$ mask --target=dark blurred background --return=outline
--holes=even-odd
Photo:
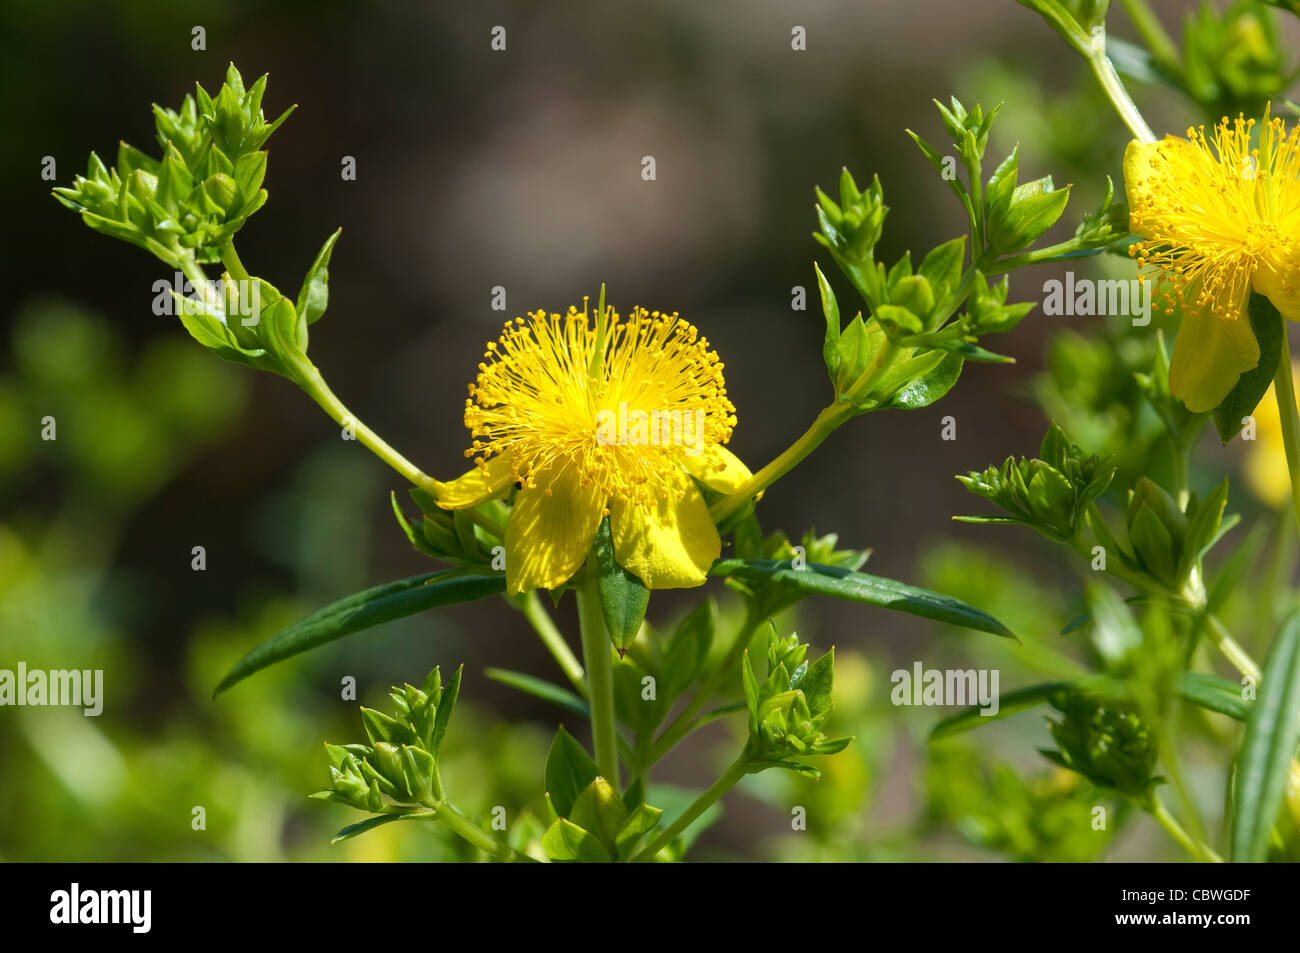
[[[464,468],[463,389],[503,318],[540,307],[561,311],[606,283],[613,304],[679,310],[716,343],[740,420],[731,447],[756,470],[801,432],[828,400],[813,261],[813,185],[831,189],[846,164],[862,185],[878,172],[891,211],[877,257],[915,256],[966,230],[958,205],[904,132],[906,126],[947,147],[931,98],[1005,104],[990,154],[1022,141],[1022,180],[1048,173],[1077,186],[1058,232],[1068,234],[1118,172],[1124,133],[1075,57],[1036,17],[1014,3],[731,0],[650,3],[6,2],[0,12],[0,187],[5,217],[0,542],[0,661],[107,667],[105,716],[41,721],[0,710],[0,855],[9,858],[426,856],[394,837],[329,852],[318,835],[353,819],[342,809],[302,801],[326,770],[318,744],[356,734],[355,707],[337,701],[340,674],[355,674],[369,704],[392,682],[415,681],[433,664],[467,663],[459,744],[492,752],[494,769],[466,757],[465,776],[517,770],[520,797],[530,797],[554,713],[483,678],[489,664],[554,676],[553,666],[516,613],[491,601],[385,626],[259,676],[212,704],[206,695],[225,664],[299,614],[358,588],[426,569],[392,521],[388,494],[403,484],[284,380],[221,364],[149,307],[165,268],[138,249],[93,233],[48,195],[83,169],[91,148],[111,163],[119,138],[156,153],[149,103],[176,106],[197,80],[214,90],[232,60],[248,82],[268,71],[267,115],[300,106],[270,142],[269,201],[240,234],[240,255],[253,272],[293,290],[327,234],[344,227],[332,264],[330,310],[311,336],[311,357],[349,407],[426,471],[447,478]],[[952,475],[1036,449],[1047,422],[1028,397],[1049,329],[1065,320],[1034,314],[997,345],[1016,365],[969,365],[954,393],[925,411],[880,413],[851,422],[766,496],[760,515],[766,529],[838,531],[842,545],[873,549],[872,572],[922,583],[922,555],[951,537],[1034,558],[1036,542],[950,521],[977,506]],[[886,672],[936,633],[902,615],[820,603],[804,618],[803,634],[861,657],[876,695],[888,692]],[[887,824],[909,815],[916,792],[890,768],[870,781]],[[708,838],[715,851],[753,853],[743,801]],[[1013,279],[1014,300],[1038,299],[1051,268]],[[688,785],[709,778],[685,756],[666,764],[667,778]],[[189,839],[190,805],[209,804],[209,839]],[[58,442],[38,439],[43,415],[57,416]],[[507,289],[507,315],[489,307],[495,285]],[[207,571],[190,570],[192,546],[207,548]],[[940,440],[940,418],[952,414],[959,439]],[[807,28],[807,52],[790,49],[793,26]],[[57,160],[57,182],[40,179],[43,156]],[[807,311],[790,308],[795,285],[808,289]],[[495,25],[506,27],[507,51],[489,47]],[[206,51],[191,50],[193,26],[206,29]],[[644,155],[655,156],[657,179],[642,181]],[[355,157],[356,181],[340,178],[343,157]]]

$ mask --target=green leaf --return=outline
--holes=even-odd
[[[933,291],[934,301],[941,311],[959,285],[965,256],[966,236],[962,235],[936,247],[928,253],[919,268],[919,274],[926,278]]]
[[[636,658],[630,653],[624,657],[614,661],[613,672],[615,695],[615,712],[618,720],[632,730],[644,736],[655,731],[675,697],[669,689],[660,673],[647,671],[643,664],[650,661],[645,658]],[[654,698],[647,699],[644,695],[644,677],[653,674],[658,685]],[[636,653],[642,656],[648,653]]]
[[[283,359],[284,369],[279,372],[287,374],[292,365],[292,356],[305,353],[305,342],[300,339],[297,314],[292,303],[276,293],[276,298],[268,308],[265,304],[268,289],[273,290],[269,284],[258,279],[262,292],[263,305],[258,318],[258,338],[267,345],[267,349],[276,356]]]
[[[254,673],[275,663],[353,633],[430,609],[502,593],[505,585],[504,573],[485,576],[466,575],[454,570],[411,577],[362,591],[328,605],[257,646],[235,664],[215,689],[214,697]]]
[[[1167,585],[1173,585],[1175,581],[1174,545],[1169,532],[1149,505],[1143,501],[1130,525],[1130,539],[1135,551],[1147,570],[1154,577]]]
[[[935,308],[935,293],[926,277],[921,274],[907,274],[894,279],[889,289],[889,301],[920,317],[927,317]]]
[[[338,831],[330,841],[331,846],[360,835],[376,828],[392,822],[408,820],[427,820],[436,819],[437,815],[434,811],[416,811],[418,812],[378,814],[357,823],[348,826]]]
[[[912,380],[897,391],[883,406],[892,409],[918,409],[931,405],[947,394],[956,383],[962,371],[965,359],[961,354],[949,353],[932,369]]]
[[[1238,763],[1231,830],[1231,860],[1235,862],[1259,862],[1266,859],[1271,831],[1283,801],[1293,760],[1300,741],[1300,616],[1293,612],[1283,625],[1265,664],[1258,698],[1248,719]]]
[[[991,723],[1035,707],[1048,701],[1054,693],[1069,687],[1069,683],[1057,681],[1031,686],[999,695],[999,706],[996,714],[986,714],[982,706],[970,706],[941,720],[932,730],[929,740],[934,741],[963,733],[981,725]]]
[[[956,599],[890,579],[829,566],[809,564],[802,570],[791,569],[789,562],[764,559],[725,559],[714,562],[709,575],[780,585],[805,595],[824,595],[873,605],[1014,639],[1015,635],[997,619]]]
[[[586,751],[562,726],[557,732],[550,749],[545,771],[546,791],[557,814],[563,817],[570,815],[578,796],[600,775],[596,764]]]
[[[395,517],[408,540],[416,550],[434,557],[438,557],[437,551],[430,546],[423,532],[416,531],[411,525],[402,511],[397,499],[396,492],[390,492],[390,501]]]
[[[490,679],[553,704],[582,718],[590,718],[590,707],[582,698],[567,689],[531,675],[514,671],[495,668],[489,668],[483,673]]]
[[[361,712],[363,726],[372,745],[384,742],[394,745],[409,743],[416,740],[413,731],[406,725],[399,722],[387,714],[374,709],[362,707]]]
[[[998,253],[1007,253],[1018,251],[1026,247],[1043,234],[1059,219],[1068,203],[1070,186],[1054,190],[1049,176],[1017,186],[1012,193],[1011,203],[1004,213],[989,223],[988,244]]]
[[[1224,444],[1242,431],[1244,418],[1252,414],[1271,384],[1280,363],[1285,326],[1281,315],[1267,297],[1252,291],[1249,300],[1248,315],[1260,350],[1260,360],[1256,367],[1242,374],[1228,395],[1213,412],[1214,423]]]
[[[439,754],[442,743],[445,736],[451,715],[458,698],[463,670],[463,665],[458,667],[448,681],[442,692],[441,698],[436,708],[436,716],[432,735],[431,748],[432,753],[435,757]]]
[[[605,517],[600,524],[593,544],[592,553],[597,574],[597,588],[600,598],[602,613],[610,639],[621,656],[636,637],[644,618],[650,596],[649,591],[640,578],[616,563],[609,518]]]
[[[833,289],[819,266],[815,262],[814,267],[819,289],[826,325],[823,347],[823,356],[830,379],[834,382],[838,380],[838,374],[841,358],[839,349],[841,320],[838,306]]]
[[[678,696],[690,686],[701,670],[708,657],[717,625],[717,608],[712,599],[706,599],[688,614],[677,627],[670,642],[665,659],[665,688],[672,697]]]
[[[838,373],[833,381],[837,395],[843,394],[860,378],[887,342],[887,338],[878,322],[865,323],[860,312],[843,331],[838,340]]]
[[[1229,679],[1198,672],[1182,672],[1179,677],[1176,690],[1179,696],[1187,701],[1214,712],[1225,715],[1239,721],[1246,721],[1254,705],[1242,698],[1242,685]]]
[[[905,307],[895,304],[880,304],[874,310],[873,315],[878,322],[898,336],[906,334],[918,334],[922,332],[924,327],[921,318]]]
[[[597,777],[576,797],[569,820],[595,835],[610,853],[614,853],[617,834],[628,817],[629,812],[611,783],[603,777]]]
[[[832,697],[834,654],[834,646],[829,651],[808,667],[802,676],[793,685],[804,693],[807,706],[815,719],[828,713],[831,707]]]
[[[299,316],[309,325],[319,319],[325,312],[328,302],[329,263],[335,243],[341,234],[341,227],[328,238],[316,256],[305,277],[298,296],[296,310]]]
[[[605,863],[610,862],[611,858],[596,836],[561,816],[552,823],[542,837],[540,843],[547,856],[554,861],[563,862]]]
[[[618,856],[624,858],[631,856],[637,844],[644,836],[658,825],[662,815],[662,810],[641,802],[631,812],[617,833],[615,840]]]
[[[987,219],[991,220],[1004,213],[1010,202],[1012,194],[1016,186],[1018,175],[1018,143],[1009,155],[1000,164],[988,180],[984,196],[985,214]]]
[[[1212,544],[1218,535],[1227,501],[1229,488],[1226,476],[1210,494],[1190,515],[1178,567],[1178,578],[1183,580]]]

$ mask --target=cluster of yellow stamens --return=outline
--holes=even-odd
[[[1129,248],[1140,266],[1156,268],[1167,283],[1158,296],[1167,313],[1177,304],[1206,310],[1225,321],[1239,318],[1257,269],[1290,257],[1300,237],[1300,126],[1288,132],[1282,119],[1265,117],[1253,149],[1254,119],[1223,117],[1208,136],[1204,126],[1188,129],[1186,140],[1170,137],[1153,146],[1141,168],[1129,172],[1130,225],[1144,239]]]
[[[624,320],[610,307],[603,316],[589,314],[585,300],[582,311],[572,307],[565,316],[540,310],[506,323],[499,340],[489,343],[465,408],[465,423],[473,439],[467,454],[482,471],[491,457],[505,458],[516,482],[527,488],[549,489],[567,470],[575,474],[581,487],[597,487],[608,501],[645,502],[682,495],[680,472],[687,456],[728,441],[736,421],[734,405],[727,399],[721,360],[695,327],[677,315],[636,309]]]

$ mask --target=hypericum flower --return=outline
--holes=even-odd
[[[507,587],[511,593],[561,586],[584,563],[603,517],[609,516],[616,560],[652,589],[702,585],[708,568],[720,554],[720,538],[695,478],[714,490],[731,493],[752,475],[742,462],[724,447],[736,422],[734,405],[727,398],[720,359],[694,327],[677,315],[636,309],[623,321],[612,308],[593,322],[585,305],[562,316],[539,311],[507,323],[499,340],[489,343],[464,411],[476,468],[456,480],[434,485],[440,506],[462,510],[507,493],[513,483],[519,485],[505,528]]]
[[[1255,119],[1224,117],[1208,136],[1204,127],[1189,128],[1185,139],[1169,136],[1156,143],[1131,142],[1124,162],[1131,230],[1143,238],[1129,249],[1140,265],[1155,268],[1167,284],[1158,296],[1169,314],[1178,303],[1184,311],[1170,369],[1170,389],[1194,412],[1209,412],[1227,396],[1241,374],[1259,364],[1259,348],[1245,312],[1251,290],[1266,296],[1287,319],[1300,319],[1300,126],[1288,132],[1282,120],[1266,116],[1259,129],[1258,146],[1251,148]]]

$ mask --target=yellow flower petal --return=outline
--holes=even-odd
[[[496,456],[486,462],[483,467],[476,467],[454,480],[447,482],[433,481],[435,495],[440,506],[453,510],[471,508],[504,492],[514,480],[508,457]]]
[[[672,492],[665,498],[654,502],[630,503],[615,501],[611,503],[611,529],[615,547],[615,556],[620,565],[636,575],[651,589],[686,588],[704,584],[708,567],[721,555],[721,542],[701,493],[685,474],[679,471],[678,489],[685,492],[680,499]]]
[[[585,561],[603,516],[605,501],[599,486],[580,487],[578,474],[569,466],[557,474],[543,473],[537,476],[538,486],[522,489],[517,495],[507,522],[505,539],[507,588],[512,595],[538,588],[554,589],[567,581]]]
[[[1192,412],[1206,413],[1217,407],[1233,388],[1241,374],[1255,367],[1260,358],[1258,345],[1243,306],[1237,305],[1239,317],[1227,321],[1216,316],[1219,309],[1213,306],[1190,308],[1184,314],[1176,340],[1170,368],[1170,386],[1172,394],[1181,399]]]
[[[1146,209],[1158,203],[1161,184],[1161,169],[1168,164],[1180,161],[1191,161],[1195,150],[1187,140],[1167,135],[1163,140],[1150,143],[1133,140],[1126,147],[1123,164],[1127,200],[1131,209]],[[1150,237],[1150,228],[1141,215],[1134,215],[1131,225],[1132,230],[1143,237]]]
[[[712,444],[703,448],[697,453],[688,453],[683,461],[686,471],[712,489],[728,494],[735,492],[744,483],[754,475],[742,461],[723,446],[716,444]]]
[[[1300,321],[1300,242],[1293,245],[1289,253],[1278,249],[1272,250],[1256,270],[1253,277],[1253,287],[1256,292],[1266,296],[1284,317],[1294,321]]]

